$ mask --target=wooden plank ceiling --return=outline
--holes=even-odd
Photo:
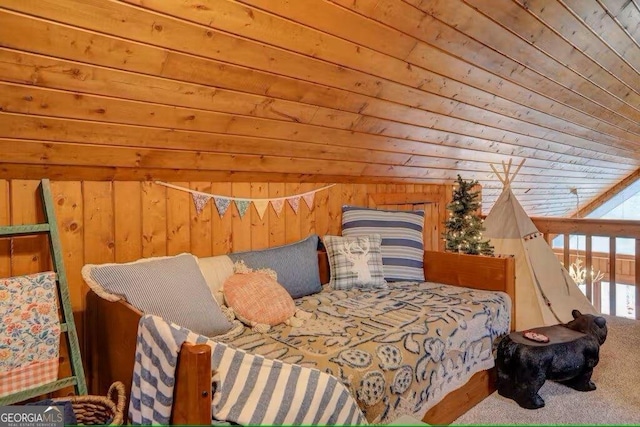
[[[531,215],[565,215],[574,211],[576,198],[568,189],[576,187],[585,203],[637,171],[640,164],[640,12],[639,0],[293,0],[0,0],[0,166],[2,177],[49,177],[56,179],[268,180],[275,181],[439,183],[453,181],[459,173],[466,179],[478,179],[484,187],[485,213],[502,190],[490,167],[491,162],[527,160],[512,188]]]

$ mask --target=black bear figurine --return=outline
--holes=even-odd
[[[498,346],[496,363],[497,369],[497,384],[499,395],[515,400],[522,408],[535,409],[545,406],[544,400],[537,393],[547,379],[556,381],[580,391],[596,390],[596,386],[591,380],[593,370],[599,361],[599,348],[605,342],[607,334],[606,320],[602,317],[588,314],[582,314],[577,310],[572,310],[573,319],[569,323],[533,329],[530,331],[550,337],[547,343],[534,342],[524,338],[522,332],[514,332],[502,339]]]

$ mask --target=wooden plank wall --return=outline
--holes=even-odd
[[[485,211],[497,200],[503,187],[491,172],[490,163],[527,160],[512,188],[529,215],[569,215],[576,206],[569,188],[578,188],[582,202],[588,202],[628,177],[640,172],[640,40],[637,34],[640,12],[639,1],[419,0],[313,0],[299,1],[247,0],[1,0],[0,11],[0,178],[8,179],[127,180],[237,181],[441,183],[454,180],[459,173],[467,179],[478,179],[485,188]]]
[[[425,193],[412,198],[416,200],[433,200],[438,202],[416,206],[426,210],[425,249],[439,249],[446,205],[450,198],[452,185],[408,184],[340,184],[316,193],[314,209],[310,210],[302,200],[297,215],[286,202],[279,218],[270,206],[261,220],[253,205],[242,220],[233,204],[221,219],[212,200],[200,214],[196,213],[190,194],[150,182],[128,181],[51,181],[52,189],[75,317],[81,342],[85,344],[84,317],[87,288],[81,277],[81,266],[91,263],[126,262],[145,257],[169,255],[190,252],[198,256],[208,256],[276,246],[296,241],[310,234],[340,234],[341,205],[374,206],[369,194],[397,193]],[[49,270],[51,263],[47,242],[43,236],[0,239],[0,278]],[[0,180],[0,224],[21,224],[43,221],[42,210],[37,192],[38,180],[16,180]],[[172,184],[218,195],[243,196],[256,198],[289,196],[323,187],[327,183],[229,182],[172,182]],[[410,209],[411,205],[397,203],[379,206],[388,209]]]

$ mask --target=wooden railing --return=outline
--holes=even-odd
[[[604,276],[602,280],[610,283],[609,301],[605,302],[600,300],[601,282],[593,283],[590,274],[586,275],[586,295],[599,311],[603,303],[609,305],[609,311],[610,315],[616,315],[616,283],[622,283],[635,286],[635,318],[640,320],[640,254],[640,221],[630,220],[546,218],[531,218],[538,229],[549,243],[558,235],[564,235],[564,249],[555,249],[566,268],[579,256],[584,260],[584,267],[589,271],[593,270],[603,272]],[[635,239],[635,255],[627,255],[617,254],[616,245],[616,238],[628,238]],[[594,236],[609,237],[609,253],[592,252],[592,240]],[[585,250],[570,249],[570,236],[585,236]]]

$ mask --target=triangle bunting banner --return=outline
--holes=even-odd
[[[224,198],[214,197],[214,201],[220,216],[222,218],[228,209],[230,205],[230,200]]]
[[[310,193],[303,196],[302,195],[303,199],[308,207],[310,211],[313,210],[314,206],[314,201],[315,191],[314,193]]]
[[[295,214],[298,214],[301,197],[310,210],[313,210],[314,204],[315,193],[334,186],[335,184],[328,185],[318,189],[304,193],[293,195],[286,197],[252,199],[209,194],[183,187],[178,186],[160,181],[155,181],[155,184],[191,193],[197,214],[199,214],[203,211],[210,199],[214,199],[215,206],[221,218],[223,217],[233,201],[236,205],[240,218],[244,217],[252,203],[253,203],[260,218],[262,220],[270,202],[278,218],[281,214],[286,200],[288,202]]]
[[[235,202],[240,218],[242,219],[246,212],[251,202],[248,200],[236,200]]]
[[[274,210],[278,217],[280,217],[284,204],[284,200],[282,199],[273,199],[275,200],[271,200],[271,204]]]
[[[260,199],[258,200],[254,200],[253,203],[256,210],[261,220],[262,219],[263,219],[264,214],[269,204],[269,200],[264,199]]]
[[[192,195],[195,207],[197,214],[200,214],[208,202],[211,198],[212,197],[204,194],[196,193],[192,193]]]
[[[287,200],[289,203],[295,214],[296,213],[297,214],[299,209],[300,197],[291,197],[293,198],[288,198]]]

